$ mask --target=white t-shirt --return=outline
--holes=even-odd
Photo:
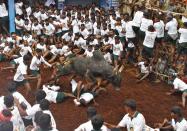
[[[39,22],[41,19],[41,12],[39,11],[37,12],[35,12],[33,13],[34,17],[38,19]]]
[[[46,95],[45,99],[46,99],[50,102],[57,103],[56,100],[58,93],[58,92],[51,90],[44,86],[43,87],[43,91],[45,91]]]
[[[48,17],[46,13],[41,13],[40,18],[41,16],[41,20],[46,21],[44,20],[48,19]]]
[[[92,40],[94,41],[90,41],[89,45],[98,45],[98,40],[96,39]]]
[[[141,31],[146,32],[147,31],[149,26],[152,25],[153,25],[153,21],[149,19],[143,18],[142,19],[140,29]]]
[[[145,127],[145,120],[144,116],[140,113],[137,113],[135,117],[131,119],[131,117],[129,117],[129,114],[126,114],[123,118],[118,125],[120,127],[127,127],[127,131],[132,131],[130,130],[137,131],[143,131]]]
[[[23,2],[19,2],[21,3],[15,3],[15,6],[16,14],[21,15],[23,14],[22,8],[23,4]]]
[[[60,21],[63,26],[62,27],[62,31],[67,31],[69,29],[68,24],[68,17],[67,17],[63,19],[60,19]]]
[[[112,44],[113,42],[113,54],[119,56],[120,54],[123,50],[123,46],[121,42],[119,44],[115,44],[115,40],[113,40]]]
[[[25,40],[31,45],[32,37],[32,35],[26,36],[25,34],[22,39]]]
[[[178,30],[177,32],[177,28],[178,24],[177,23],[174,19],[172,20],[167,23],[166,22],[165,30],[167,30],[169,35],[173,35],[177,34]]]
[[[145,39],[144,40],[143,45],[149,48],[153,48],[154,46],[155,41],[157,34],[157,32],[152,32],[146,31]]]
[[[69,33],[65,33],[62,37],[62,39],[66,41],[66,42],[70,41],[72,37],[68,35],[70,34]]]
[[[143,17],[143,12],[141,11],[137,11],[134,16],[133,21],[133,26],[140,27],[141,22]]]
[[[109,30],[108,29],[104,30],[102,28],[101,32],[101,36],[107,35],[109,32]]]
[[[176,89],[182,91],[187,90],[187,84],[185,82],[178,78],[175,78],[174,82],[173,80],[174,89]]]
[[[42,32],[41,31],[43,28],[41,24],[36,25],[36,27],[33,23],[31,30],[32,28],[32,32],[33,30],[35,34],[36,32],[37,35],[41,35]]]
[[[135,38],[136,36],[136,35],[132,27],[133,21],[130,21],[126,23],[126,37],[129,38]]]
[[[86,42],[86,40],[84,40],[81,36],[79,39],[74,41],[74,45],[75,45],[84,49],[88,48],[87,47]]]
[[[90,119],[88,122],[82,124],[77,128],[73,131],[92,131],[93,129],[92,123]],[[101,128],[102,131],[109,131],[109,130],[104,124]]]
[[[73,33],[75,34],[79,32],[79,30],[78,21],[75,19],[74,19],[71,24],[73,27]]]
[[[8,9],[7,11],[6,6],[3,2],[1,5],[0,3],[0,10],[1,14],[0,12],[0,18],[3,17],[8,16]]]
[[[30,70],[39,70],[39,65],[40,67],[41,63],[43,63],[50,67],[51,67],[51,64],[50,64],[46,61],[45,60],[41,55],[40,59],[37,58],[37,56],[34,56],[32,59],[30,66]]]
[[[29,51],[31,55],[32,54],[32,50],[30,46],[19,45],[20,49],[19,53],[20,53],[21,56],[24,56],[28,54]]]
[[[116,26],[116,30],[118,31],[119,35],[119,37],[124,37],[125,35],[126,34],[122,31],[125,31],[124,27],[123,29],[122,26]]]
[[[85,39],[89,36],[90,32],[86,29],[85,28],[82,32],[80,29],[80,33],[84,38]]]
[[[13,122],[13,126],[14,130],[25,131],[25,127],[22,119],[19,112],[18,108],[16,106],[12,107],[15,108],[11,111],[12,115],[11,120]]]
[[[45,35],[51,36],[49,35],[52,35],[55,31],[55,27],[51,24],[49,22],[49,25],[44,25],[45,33],[44,31]]]
[[[149,68],[145,66],[144,62],[139,62],[138,65],[140,66],[141,72],[142,73],[149,73],[148,69]]]
[[[111,64],[112,63],[111,54],[109,52],[104,55],[104,59],[109,63]]]
[[[34,120],[35,113],[39,111],[41,111],[40,104],[36,104],[34,105],[30,108],[27,109],[26,112],[28,116],[29,116]]]
[[[175,122],[174,118],[173,120],[172,118],[172,125],[175,131],[187,131],[187,122],[185,118],[184,118],[179,122]]]
[[[16,29],[22,29],[22,28],[24,25],[24,21],[22,19],[18,20],[15,18]],[[17,27],[20,26],[22,27]]]
[[[4,96],[0,96],[0,111],[1,111],[5,109],[6,109],[6,105],[4,103]]]
[[[84,53],[85,56],[86,54],[86,57],[92,57],[93,55],[94,50],[88,51],[88,49],[86,49]]]
[[[27,100],[26,100],[22,94],[16,91],[17,92],[12,93],[13,97],[17,99],[18,99],[19,103],[21,104],[22,103],[26,104],[28,110],[28,108],[31,108],[31,106]]]
[[[18,67],[17,68],[16,72],[14,76],[14,81],[20,82],[24,80],[25,79],[24,76],[25,75],[27,74],[27,67],[24,63],[20,63]]]
[[[26,25],[25,23],[23,26],[27,31],[31,31],[31,24]]]
[[[32,10],[30,6],[26,8],[27,16],[30,16],[32,12]]]
[[[42,51],[46,51],[47,49],[45,44],[43,44],[43,45],[39,43],[36,45],[36,49],[41,49]]]
[[[164,23],[161,19],[159,22],[154,23],[154,27],[157,33],[157,38],[163,38],[164,36]]]
[[[54,32],[56,33],[61,33],[62,31],[61,27],[61,23],[58,21],[53,21],[53,23],[54,27],[58,30],[56,31]],[[56,28],[56,26],[57,26],[57,27]]]
[[[178,31],[181,35],[180,34],[179,43],[187,42],[187,29],[183,28],[180,28]]]
[[[16,64],[20,65],[18,64],[23,63],[23,57],[20,57],[13,60]]]

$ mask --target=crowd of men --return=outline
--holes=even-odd
[[[102,91],[107,91],[105,87],[109,81],[97,73],[89,75],[90,71],[81,76],[72,71],[69,80],[70,86],[72,92],[60,92],[60,87],[58,86],[59,78],[68,72],[65,67],[71,63],[71,59],[78,57],[81,58],[88,58],[105,61],[114,68],[114,71],[121,73],[126,64],[133,68],[137,69],[137,84],[148,78],[150,82],[155,82],[164,81],[174,86],[172,91],[165,94],[171,95],[179,91],[182,92],[182,101],[179,106],[174,106],[171,110],[171,120],[166,120],[162,123],[155,124],[156,129],[147,126],[144,116],[136,110],[136,102],[132,99],[126,100],[124,104],[127,113],[120,122],[116,125],[110,123],[104,122],[102,115],[98,114],[94,107],[89,107],[87,113],[89,121],[79,126],[75,131],[106,131],[110,130],[117,131],[121,128],[126,127],[128,131],[159,130],[166,130],[187,131],[187,121],[183,116],[182,109],[186,106],[187,88],[187,17],[180,15],[174,16],[171,12],[165,13],[146,9],[145,5],[141,3],[134,5],[136,8],[132,14],[122,13],[117,9],[106,10],[93,4],[85,7],[77,6],[65,6],[63,10],[58,10],[53,2],[48,1],[44,4],[36,5],[32,7],[22,0],[17,0],[15,4],[15,11],[16,15],[15,20],[16,31],[8,35],[5,27],[4,32],[0,33],[0,62],[10,62],[9,66],[5,67],[1,67],[1,73],[7,70],[15,73],[12,82],[7,88],[9,93],[5,96],[0,96],[0,131],[54,131],[58,130],[56,124],[55,120],[50,110],[50,103],[62,103],[66,97],[73,98],[76,106],[87,105],[92,101],[97,105],[95,98]],[[31,105],[23,95],[16,90],[21,86],[25,86],[26,95],[33,91],[31,87],[31,80],[37,81],[35,97],[36,104]],[[49,83],[42,85],[44,76],[41,73],[41,64],[44,64],[44,68],[51,68],[53,71]],[[0,13],[1,21],[6,23],[8,14],[5,4],[2,2],[0,5],[0,10],[5,13]],[[96,67],[101,65],[92,65]]]

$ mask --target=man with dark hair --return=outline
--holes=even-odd
[[[125,109],[127,113],[120,122],[117,127],[121,128],[122,127],[127,127],[127,129],[128,131],[132,130],[136,130],[141,131],[145,128],[145,119],[143,115],[136,110],[136,101],[132,99],[128,99],[130,100],[126,100],[125,103]]]
[[[141,131],[145,130],[146,127],[145,120],[144,116],[136,110],[136,101],[132,99],[127,99],[129,100],[126,100],[124,104],[125,110],[127,113],[120,122],[117,126],[106,123],[104,124],[107,125],[108,127],[115,128],[125,128],[126,126],[127,130],[128,131]]]
[[[51,118],[49,114],[47,114],[43,113],[39,118],[39,124],[38,122],[40,130],[48,131],[52,131],[53,128],[51,126]]]
[[[4,97],[4,101],[5,109],[7,109],[11,112],[12,116],[11,120],[13,123],[14,128],[17,128],[19,130],[24,130],[25,128],[24,124],[19,111],[17,107],[15,106],[14,105],[14,98],[11,94],[9,95],[8,95]]]
[[[27,91],[26,93],[27,93],[28,95],[29,91],[31,91],[31,88],[29,83],[28,80],[35,79],[38,77],[33,77],[28,75],[27,72],[27,66],[28,66],[30,62],[30,57],[28,55],[24,55],[26,56],[23,56],[23,62],[18,65],[20,66],[18,66],[15,74],[13,79],[16,84],[17,87],[24,85],[26,87]]]
[[[35,95],[36,104],[32,106],[32,107],[25,110],[23,108],[20,104],[19,101],[16,101],[16,104],[18,108],[21,115],[22,116],[28,116],[34,120],[35,113],[38,111],[41,111],[40,104],[40,103],[44,98],[45,100],[46,95],[44,91],[40,90],[38,90]]]
[[[75,131],[93,131],[93,129],[92,118],[97,115],[97,111],[95,107],[90,107],[92,106],[88,107],[87,112],[87,117],[89,121],[80,125],[79,127],[74,130]],[[108,131],[107,127],[102,124],[100,128],[101,129],[103,130],[101,131]]]
[[[44,113],[49,114],[51,118],[51,124],[52,128],[56,128],[56,123],[54,118],[50,110],[49,111],[50,106],[50,102],[48,100],[44,99],[40,101],[40,107],[43,112]]]
[[[8,25],[7,27],[8,19],[8,11],[6,5],[6,3],[2,0],[0,0],[0,13],[1,11],[0,16],[0,32],[5,33],[3,34],[8,34],[8,28],[7,30]]]
[[[184,119],[183,114],[181,108],[177,106],[173,106],[171,110],[171,119],[172,117],[171,121],[168,121],[168,119],[163,119],[165,120],[161,123],[155,124],[160,130],[164,130],[168,131],[169,130],[182,131],[186,131],[187,129],[187,122],[185,118]]]
[[[170,92],[167,93],[167,95],[171,95],[179,91],[182,92],[182,100],[181,105],[185,108],[186,103],[187,91],[187,84],[178,77],[175,75],[174,75],[172,79],[174,79],[173,82],[174,89]]]
[[[103,126],[104,120],[102,116],[98,114],[96,115],[93,117],[92,116],[91,123],[92,121],[93,130],[91,131],[102,131],[101,127]]]

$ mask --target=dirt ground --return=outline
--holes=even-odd
[[[163,83],[155,84],[156,83],[151,83],[146,80],[139,84],[135,83],[136,79],[132,72],[127,70],[123,74],[123,80],[121,90],[119,91],[114,90],[112,86],[109,85],[107,88],[107,92],[101,93],[96,99],[99,105],[97,108],[98,112],[103,115],[105,121],[113,124],[117,124],[121,120],[125,113],[123,107],[123,103],[125,99],[132,98],[136,100],[138,105],[138,109],[145,117],[147,125],[153,126],[154,123],[162,121],[165,117],[169,118],[170,114],[170,109],[173,105],[177,105],[177,103],[181,101],[181,95],[174,96],[170,96],[164,95],[170,90],[170,86]],[[87,121],[86,112],[87,107],[76,107],[73,102],[73,99],[69,98],[60,104],[51,104],[51,110],[53,114],[57,124],[57,128],[61,131],[72,131],[82,123]],[[5,95],[7,92],[6,87],[11,80],[10,78],[14,74],[9,71],[4,71],[0,73],[0,95]],[[67,77],[63,77],[61,81],[62,81],[62,91],[70,91],[70,85],[68,81],[67,82]],[[34,93],[36,85],[36,81],[31,81],[33,90],[33,92],[26,97],[29,102],[34,103]],[[44,83],[49,79],[51,70],[47,69],[46,70],[42,70],[41,74],[43,79],[44,79]],[[20,87],[19,91],[25,95],[25,89]],[[183,109],[186,119],[187,117],[187,109]],[[0,63],[0,67],[8,65],[6,63]],[[93,106],[93,103],[89,104]]]

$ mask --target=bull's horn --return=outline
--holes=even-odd
[[[119,68],[118,72],[121,73],[124,69],[124,65],[123,65]]]
[[[117,73],[118,71],[119,65],[117,65],[113,70],[114,73]]]

